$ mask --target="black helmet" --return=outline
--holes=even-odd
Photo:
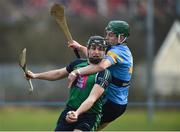
[[[104,38],[100,36],[91,36],[88,41],[87,43],[87,47],[89,50],[90,46],[95,45],[101,46],[105,48],[106,48],[106,42]]]
[[[92,46],[97,46],[102,47],[105,52],[106,48],[106,42],[104,38],[100,36],[91,36],[88,41],[87,43],[87,47],[88,51],[91,47]],[[93,57],[89,55],[89,51],[88,53],[88,60],[93,64],[97,64],[102,60],[104,56],[97,57]]]

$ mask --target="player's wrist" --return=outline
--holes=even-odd
[[[79,110],[78,108],[75,112],[76,118],[77,116],[77,119],[80,114]]]
[[[81,74],[80,69],[77,69],[73,71],[70,73],[74,76],[82,75]]]
[[[82,51],[82,46],[80,45],[78,45],[77,48],[79,51]]]
[[[40,73],[34,73],[32,79],[39,79],[43,78],[43,75]]]
[[[77,74],[80,75],[81,75],[80,69],[77,69]]]
[[[80,75],[81,75],[80,69],[76,69],[74,72],[77,76]]]
[[[78,74],[77,75],[75,71],[72,71],[70,74],[76,77]]]

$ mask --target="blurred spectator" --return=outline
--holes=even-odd
[[[122,9],[125,9],[127,13],[128,9],[127,10],[128,5],[128,0],[109,0],[107,1],[109,13],[108,15],[111,16],[113,16],[113,14],[117,14],[118,10],[122,11]]]
[[[47,0],[29,0],[28,3],[29,5],[37,8],[40,8],[45,6],[47,2]]]
[[[69,7],[72,14],[77,15],[83,15],[89,17],[94,17],[96,14],[97,13],[96,10],[97,5],[95,0],[69,0]]]

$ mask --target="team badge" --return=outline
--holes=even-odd
[[[85,88],[87,82],[88,76],[84,76],[80,75],[79,76],[77,80],[76,86],[82,89]]]

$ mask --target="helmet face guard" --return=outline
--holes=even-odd
[[[90,37],[87,43],[87,47],[88,51],[91,47],[98,47],[99,50],[104,51],[105,51],[107,46],[106,43],[105,39],[103,37],[99,36],[93,36],[91,37]],[[88,59],[91,63],[96,64],[97,64],[103,59],[103,55],[102,57],[92,57],[89,55],[89,51],[88,54]]]
[[[114,21],[110,21],[105,29],[106,32],[111,32],[117,35],[115,36],[118,37],[120,35],[122,35],[126,37],[129,37],[130,33],[129,35],[130,31],[129,24],[127,22],[123,21],[120,21],[116,20]]]

